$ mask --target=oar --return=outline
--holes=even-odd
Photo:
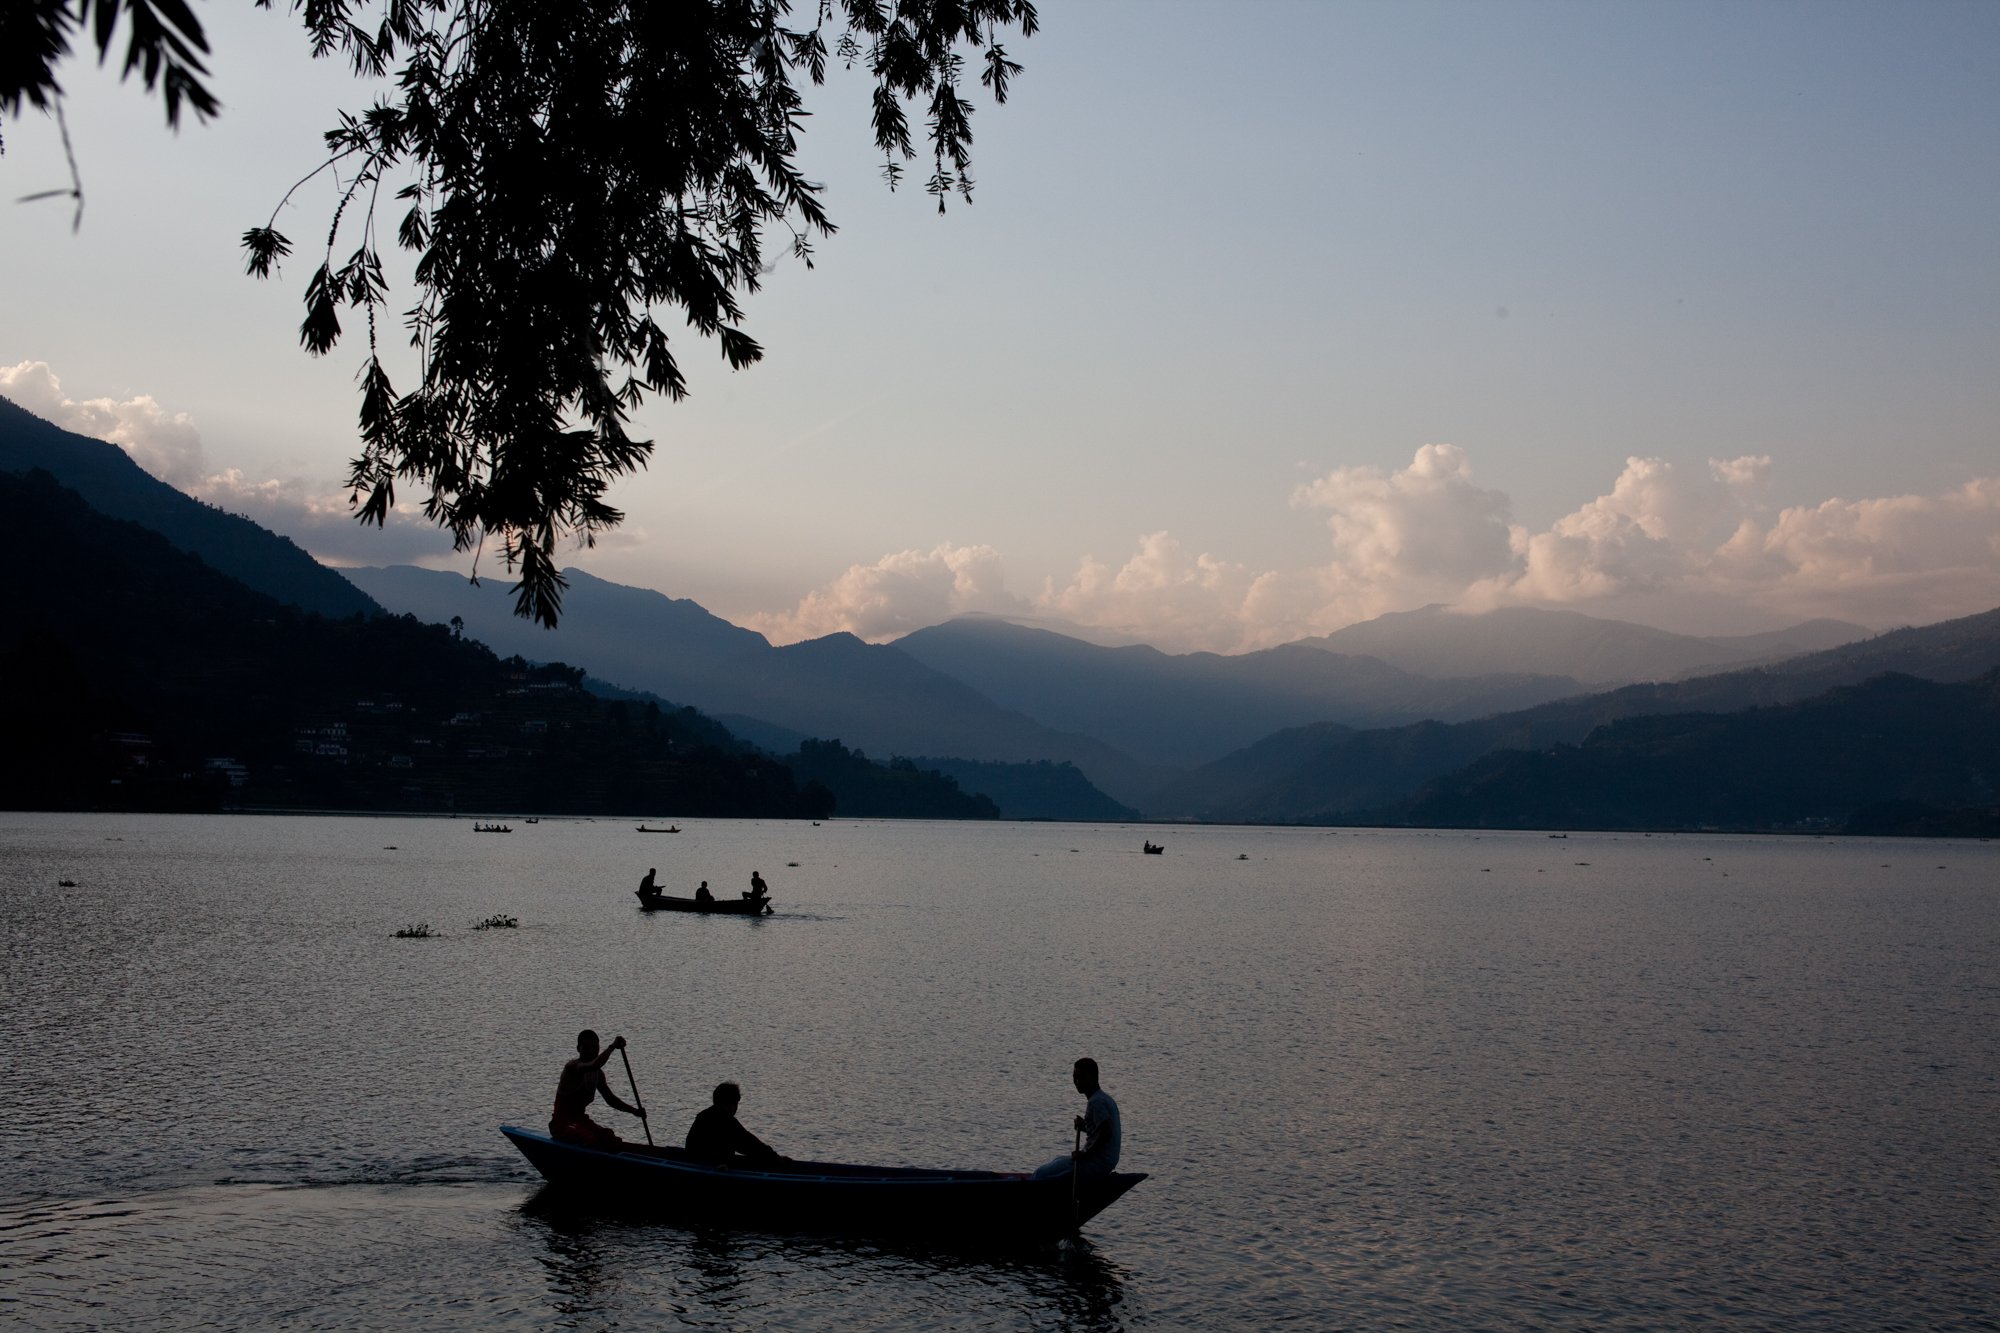
[[[1079,1123],[1075,1128],[1074,1146],[1072,1160],[1072,1232],[1080,1231],[1080,1163],[1079,1158],[1082,1140],[1082,1128]]]
[[[641,1110],[642,1126],[645,1130],[649,1146],[654,1146],[649,1123],[644,1114],[643,1100],[636,1086],[636,1081],[633,1077],[628,1055],[625,1047],[621,1046],[619,1052],[628,1076],[628,1082],[632,1089],[634,1102]]]

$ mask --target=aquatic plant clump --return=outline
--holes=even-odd
[[[395,938],[425,939],[438,937],[438,932],[434,931],[428,923],[418,923],[403,927],[395,932]]]
[[[473,930],[507,929],[518,928],[518,920],[514,917],[501,914],[495,914],[474,924]]]

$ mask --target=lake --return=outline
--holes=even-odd
[[[1313,1328],[2000,1327],[2000,845],[1976,842],[1016,824],[681,822],[683,833],[640,835],[633,820],[547,820],[480,835],[468,819],[0,814],[1,1046],[0,1322],[26,1327],[1042,1329]],[[1068,1247],[1012,1257],[684,1228],[553,1208],[496,1126],[545,1124],[557,1072],[581,1026],[624,1035],[657,1138],[676,1143],[719,1079],[743,1084],[743,1123],[792,1157],[1023,1170],[1070,1147],[1071,1060],[1092,1054],[1124,1113],[1124,1168],[1152,1174]],[[640,913],[631,890],[651,865],[668,891],[737,894],[760,869],[778,912],[761,920]],[[599,1119],[636,1138],[638,1122],[601,1107]],[[518,929],[473,930],[494,913],[518,918]]]

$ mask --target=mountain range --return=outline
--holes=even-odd
[[[516,617],[505,585],[408,567],[333,572],[257,525],[191,500],[145,474],[116,447],[61,431],[0,399],[0,473],[45,468],[106,512],[128,517],[219,571],[294,608],[334,617],[378,617],[382,607],[436,625],[454,623],[502,656],[570,663],[607,698],[637,691],[650,712],[691,705],[763,750],[858,774],[870,756],[898,762],[868,776],[876,800],[902,802],[934,767],[973,793],[989,786],[1004,813],[1017,817],[1116,819],[1143,817],[1253,822],[1507,822],[1590,808],[1590,792],[1625,792],[1624,805],[1588,818],[1649,820],[1628,777],[1671,750],[1732,756],[1798,733],[1772,714],[1859,738],[1871,717],[1977,712],[1978,682],[2000,665],[2000,611],[1872,637],[1861,626],[1817,620],[1765,635],[1694,637],[1562,611],[1521,608],[1472,615],[1437,607],[1383,617],[1321,637],[1244,655],[1169,654],[1144,646],[1110,647],[992,617],[964,617],[875,646],[843,633],[780,647],[689,602],[571,571],[562,630],[551,632]],[[1860,819],[1858,801],[1874,800],[1874,820],[1953,827],[1952,804],[1991,805],[1990,774],[1974,763],[1941,785],[1905,779],[1924,751],[1849,745],[1876,756],[1874,779],[1849,781],[1835,811],[1782,799],[1736,804],[1752,824]],[[1802,793],[1813,784],[1781,763],[1763,768]],[[1686,819],[1694,805],[1654,802],[1659,818]],[[1885,672],[1915,678],[1908,689],[1874,684]],[[1672,771],[1699,783],[1698,765]]]
[[[1435,780],[1498,751],[1544,752],[1558,746],[1580,744],[1596,730],[1625,719],[1664,714],[1733,714],[1755,708],[1795,703],[1892,672],[1943,683],[1964,683],[2000,666],[2000,609],[1926,627],[1909,628],[1776,663],[1674,682],[1637,684],[1462,723],[1428,721],[1403,727],[1365,730],[1325,723],[1280,732],[1203,767],[1155,793],[1147,812],[1154,817],[1231,822],[1330,822],[1378,818]]]
[[[285,604],[330,617],[380,614],[381,608],[341,575],[323,566],[294,543],[242,517],[205,504],[150,476],[118,446],[64,430],[0,397],[0,472],[23,474],[39,469],[84,499],[99,514],[136,523],[165,537],[175,548],[197,556],[214,569]]]

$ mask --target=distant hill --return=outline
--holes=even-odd
[[[833,803],[824,789],[798,789],[784,765],[737,749],[710,723],[691,714],[601,700],[578,689],[579,671],[500,660],[485,646],[403,616],[327,618],[299,611],[242,585],[138,525],[98,514],[43,472],[0,475],[0,506],[13,537],[45,557],[35,579],[24,581],[0,630],[0,685],[12,705],[0,721],[0,808],[212,808],[221,803],[323,808],[428,810],[677,811],[692,814],[788,816],[825,815]]]
[[[1089,734],[1145,761],[1184,768],[1210,761],[1282,728],[1323,722],[1380,727],[1431,718],[1462,719],[1508,711],[1584,692],[1584,685],[1567,677],[1488,674],[1453,680],[1432,680],[1375,659],[1295,644],[1236,656],[1201,653],[1170,655],[1148,646],[1107,647],[995,617],[965,616],[906,635],[893,646],[997,702],[1058,730]]]
[[[349,571],[356,583],[392,609],[444,623],[459,616],[468,632],[502,651],[537,660],[558,659],[584,666],[593,676],[688,703],[714,716],[758,720],[745,733],[764,744],[764,735],[837,740],[879,759],[922,754],[1014,763],[1044,761],[1073,763],[1100,789],[1129,804],[1172,774],[1089,736],[1063,732],[1001,707],[969,686],[894,649],[838,634],[776,649],[760,635],[729,624],[689,601],[611,583],[571,567],[561,628],[550,632],[514,616],[504,580],[489,580],[476,587],[455,573],[397,567]]]
[[[1880,822],[1884,807],[1900,806],[1907,822],[1918,812],[1988,811],[2000,806],[2000,669],[1966,682],[1940,683],[1892,673],[1801,702],[1726,714],[1680,714],[1620,719],[1596,730],[1580,745],[1533,752],[1501,750],[1425,787],[1413,797],[1375,814],[1384,822],[1447,827],[1780,830],[1844,830],[1857,820]]]
[[[1198,770],[1156,792],[1148,812],[1156,817],[1249,822],[1341,821],[1406,799],[1424,785],[1497,750],[1543,751],[1559,745],[1578,745],[1597,728],[1625,718],[1676,713],[1731,713],[1754,707],[1798,702],[1893,671],[1939,682],[1964,682],[2000,666],[2000,609],[1926,627],[1905,629],[1772,665],[1663,684],[1634,685],[1474,721],[1361,731],[1324,725],[1281,732]]]
[[[1673,680],[1835,647],[1869,636],[1867,628],[1838,621],[1819,619],[1778,631],[1742,636],[1694,637],[1565,610],[1519,607],[1469,614],[1434,605],[1413,611],[1385,615],[1306,642],[1333,652],[1370,655],[1399,668],[1431,677],[1455,677],[1497,672],[1567,675],[1594,685]]]
[[[117,446],[66,431],[0,397],[0,471],[22,474],[39,468],[82,497],[97,513],[134,522],[165,537],[177,549],[199,556],[209,566],[285,604],[331,617],[379,613],[381,608],[364,593],[288,540],[246,519],[200,502],[149,475]]]
[[[933,769],[956,780],[961,789],[993,799],[1003,818],[1104,822],[1131,822],[1140,819],[1139,812],[1099,792],[1073,764],[1043,762],[1010,764],[957,759],[917,758],[912,761],[918,769]]]

